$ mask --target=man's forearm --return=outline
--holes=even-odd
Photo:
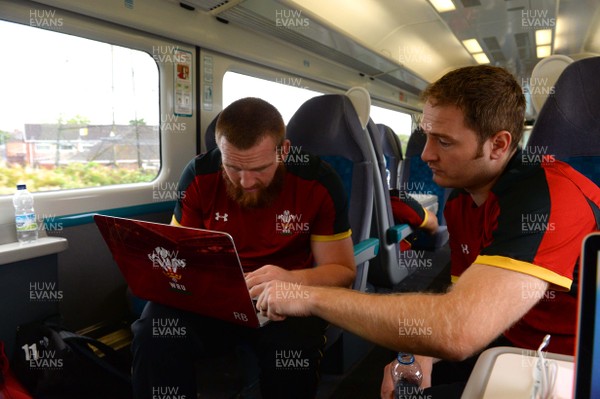
[[[282,291],[291,287],[268,286],[259,300],[259,309],[274,320],[281,320],[288,316],[302,316],[315,315],[378,344],[394,349],[451,360],[461,360],[482,349],[524,316],[543,296],[548,287],[548,283],[536,277],[497,267],[474,264],[466,270],[450,291],[444,294],[401,294],[383,295],[367,294],[340,288],[314,287],[301,287],[302,292],[290,296]]]
[[[463,357],[464,351],[457,351],[450,344],[460,332],[456,328],[456,320],[452,323],[446,310],[446,306],[451,305],[446,295],[414,294],[384,295],[367,294],[341,289],[323,289],[316,287],[310,289],[305,296],[309,302],[310,313],[327,320],[338,326],[377,344],[400,351],[404,351],[445,358]]]
[[[303,285],[308,286],[320,286],[343,287],[350,287],[355,279],[356,275],[354,270],[346,266],[335,264],[325,264],[310,269],[294,270],[293,272],[299,280],[296,281]]]

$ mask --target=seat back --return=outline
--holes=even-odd
[[[380,243],[378,256],[370,263],[368,281],[379,287],[391,287],[404,279],[409,274],[409,270],[401,265],[399,257],[399,241],[409,235],[412,231],[408,225],[395,226],[391,204],[389,189],[387,181],[387,175],[390,165],[385,154],[385,140],[382,140],[382,134],[379,127],[371,119],[366,127],[372,146],[372,155],[376,168],[374,191],[374,219],[371,231],[371,235],[378,238]],[[393,227],[401,228],[404,235],[392,237],[391,232]],[[399,156],[396,152],[394,156]]]
[[[559,77],[554,87],[544,104],[535,123],[529,140],[523,153],[533,159],[535,155],[549,156],[566,162],[600,186],[600,78],[598,74],[600,70],[600,57],[594,57],[579,60],[568,65]]]
[[[349,200],[349,215],[357,269],[357,275],[353,286],[355,290],[365,291],[370,261],[376,254],[378,241],[369,238],[373,206],[373,186],[374,166],[368,150],[368,138],[364,132],[359,114],[364,118],[370,108],[362,106],[358,113],[350,99],[347,95],[322,95],[308,100],[300,107],[288,122],[286,135],[291,142],[294,151],[301,150],[318,156],[332,166],[340,176]],[[336,327],[330,327],[327,332],[327,343],[322,368],[324,372],[344,373],[368,352],[371,344]],[[375,242],[375,250],[363,250],[366,243],[370,249]]]
[[[388,184],[390,189],[397,189],[401,166],[403,158],[401,144],[400,140],[393,130],[389,127],[383,124],[376,124],[377,128],[381,135],[381,146],[385,160],[386,166],[389,173],[389,180]]]
[[[321,95],[308,100],[297,110],[288,123],[286,135],[295,151],[301,150],[318,156],[329,164],[336,170],[340,177],[349,200],[349,217],[352,230],[352,239],[355,246],[369,238],[373,205],[373,164],[369,156],[367,144],[368,139],[364,133],[354,106],[348,97],[343,95]],[[357,265],[358,269],[355,288],[363,289],[366,282],[365,275],[369,265]]]

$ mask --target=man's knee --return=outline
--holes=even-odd
[[[165,350],[174,350],[178,347],[188,348],[183,350],[188,351],[192,332],[185,317],[180,311],[161,305],[151,302],[149,302],[144,309],[140,318],[131,325],[133,335],[132,349],[136,354],[136,351],[143,351],[149,354],[158,354]]]

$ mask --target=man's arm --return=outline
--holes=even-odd
[[[312,286],[330,286],[347,287],[351,286],[356,276],[356,267],[354,259],[354,252],[351,236],[344,239],[332,241],[311,241],[311,248],[315,261],[316,267],[309,269],[298,270],[294,271],[302,284]]]
[[[432,212],[426,209],[424,209],[425,213],[425,218],[422,224],[418,228],[422,229],[430,233],[430,234],[434,234],[438,231],[439,225],[439,223],[436,215]]]
[[[306,291],[296,300],[286,299],[294,296],[277,295],[277,284],[270,283],[258,300],[257,307],[274,320],[280,320],[288,316],[302,316],[315,315],[380,345],[400,351],[404,351],[451,360],[462,360],[482,349],[517,321],[542,298],[549,284],[535,277],[504,269],[484,265],[474,264],[465,271],[451,290],[444,294],[408,294],[382,295],[366,294],[339,288],[299,287]]]
[[[266,265],[257,270],[246,275],[246,281],[252,297],[258,296],[263,290],[267,282],[277,280],[295,283],[301,286],[326,286],[349,287],[355,279],[356,271],[352,241],[350,237],[339,240],[331,241],[311,241],[311,250],[313,254],[316,266],[314,268],[298,270],[287,270],[275,265]]]
[[[415,229],[423,229],[433,235],[438,229],[439,225],[436,215],[425,208],[414,198],[406,192],[400,192],[397,190],[391,190],[390,193],[391,207],[395,223],[401,224],[406,223],[410,224]]]

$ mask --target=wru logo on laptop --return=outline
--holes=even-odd
[[[169,251],[164,248],[159,246],[154,249],[154,252],[148,255],[149,259],[153,262],[153,267],[159,267],[163,269],[164,274],[171,278],[175,282],[181,279],[182,275],[177,273],[178,268],[185,268],[187,262],[183,259],[177,259],[178,251]]]

